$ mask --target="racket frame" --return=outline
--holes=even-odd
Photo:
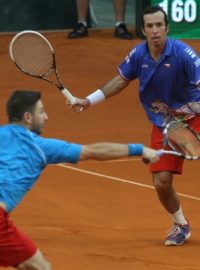
[[[184,154],[179,152],[174,148],[173,144],[171,144],[168,138],[168,132],[171,125],[175,123],[182,123],[184,128],[188,129],[194,136],[200,144],[200,136],[196,133],[192,127],[191,127],[186,123],[180,120],[174,120],[166,125],[163,131],[163,149],[158,150],[157,154],[159,155],[157,156],[161,156],[164,154],[169,154],[173,155],[189,160],[195,160],[200,159],[200,156],[194,156],[184,155]],[[165,150],[164,148],[167,144],[172,150]]]
[[[57,87],[69,102],[72,104],[75,102],[76,98],[71,94],[69,90],[65,88],[60,79],[56,65],[55,53],[53,48],[49,41],[40,33],[36,31],[30,30],[26,30],[18,33],[13,37],[9,45],[9,54],[12,60],[19,69],[24,73],[30,76],[44,80],[45,80]],[[32,74],[26,71],[20,66],[18,65],[16,60],[13,54],[13,50],[12,49],[14,44],[18,37],[19,37],[27,34],[33,34],[38,36],[44,40],[47,44],[48,45],[50,50],[51,50],[53,62],[52,63],[52,67],[48,72],[41,76]],[[58,83],[57,83],[54,81],[47,78],[47,76],[54,70]]]

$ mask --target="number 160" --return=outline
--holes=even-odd
[[[196,20],[197,16],[197,4],[195,0],[186,0],[185,2],[180,0],[176,0],[172,1],[165,0],[159,4],[165,11],[168,15],[168,12],[169,2],[171,2],[171,17],[172,21],[176,22],[180,22],[184,21],[189,22],[193,22]]]

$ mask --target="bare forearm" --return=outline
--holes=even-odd
[[[110,143],[104,142],[102,143],[98,143],[87,145],[83,145],[80,157],[80,160],[86,160],[90,159],[102,161],[103,160],[111,160],[118,159],[124,157],[137,156],[141,156],[147,160],[150,162],[148,163],[153,163],[159,160],[159,156],[157,155],[157,151],[154,150],[150,148],[146,147],[141,144],[128,144]]]
[[[101,89],[105,96],[105,98],[108,98],[113,96],[117,94],[123,90],[129,83],[129,81],[125,81],[125,80],[121,78],[122,77],[118,75],[118,76],[115,77],[110,81],[104,85]]]
[[[97,143],[85,146],[83,146],[83,152],[82,150],[81,160],[87,159],[102,160],[106,160],[115,159],[123,157],[128,156],[128,145],[119,144],[115,143],[108,143],[104,142],[106,143]]]

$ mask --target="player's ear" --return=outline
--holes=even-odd
[[[166,28],[166,32],[168,35],[169,29],[169,24],[167,24]]]
[[[141,30],[144,36],[146,37],[146,35],[143,27],[142,26]]]
[[[29,125],[32,124],[32,114],[29,112],[25,112],[23,117],[24,123]]]

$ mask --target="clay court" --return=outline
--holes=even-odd
[[[184,175],[175,177],[175,185],[179,194],[185,214],[190,221],[192,230],[192,237],[185,245],[178,247],[164,247],[163,242],[167,231],[172,224],[170,219],[158,201],[152,186],[151,176],[148,171],[148,166],[144,165],[139,157],[121,160],[105,162],[87,161],[77,165],[65,164],[54,165],[47,167],[33,189],[28,194],[11,216],[17,225],[30,236],[51,262],[54,269],[93,270],[195,270],[200,269],[199,251],[200,247],[200,182],[199,161],[185,162]],[[18,70],[9,58],[8,49],[9,43],[13,35],[1,35],[0,57],[1,61],[0,69],[1,75],[0,107],[1,123],[6,123],[5,106],[6,101],[13,89],[34,89],[42,91],[43,99],[49,119],[44,135],[48,137],[55,137],[69,141],[86,144],[101,141],[107,141],[128,143],[133,142],[142,142],[149,146],[150,129],[151,127],[138,101],[138,81],[134,82],[124,91],[120,95],[79,114],[74,113],[67,107],[64,96],[53,86],[41,80],[28,77]],[[66,38],[66,32],[43,33],[55,47],[58,69],[63,82],[76,96],[83,97],[98,88],[117,73],[117,67],[134,45],[138,44],[141,40],[126,41],[113,38],[111,30],[96,30],[91,32],[90,37],[79,40],[70,40]],[[199,41],[186,41],[198,51]]]

